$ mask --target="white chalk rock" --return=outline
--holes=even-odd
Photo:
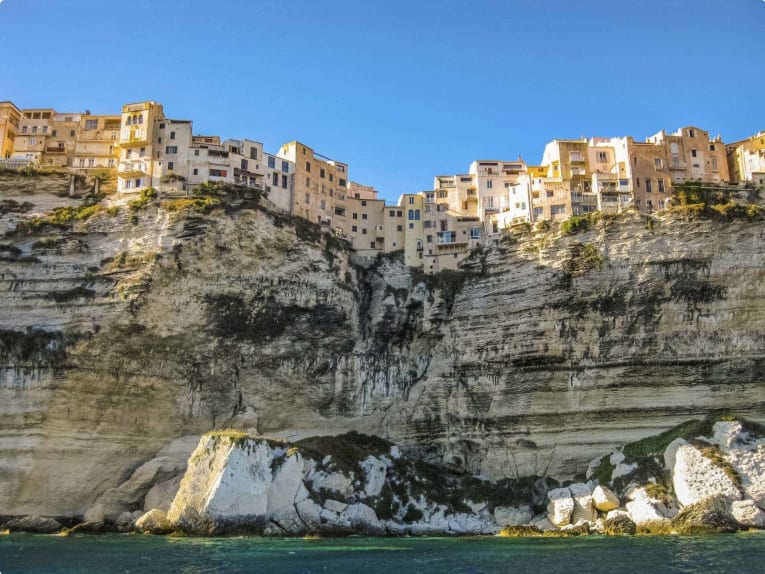
[[[609,489],[603,486],[597,486],[593,491],[592,498],[594,506],[598,511],[607,512],[619,507],[620,502],[617,496]]]
[[[324,508],[337,513],[341,513],[347,508],[348,504],[332,499],[327,499],[324,503]]]
[[[560,528],[570,523],[575,504],[569,489],[565,487],[549,491],[547,495],[549,502],[547,507],[548,517],[551,523]]]
[[[542,514],[535,517],[530,521],[529,525],[535,527],[541,531],[555,531],[559,529],[551,522],[546,514]]]
[[[149,511],[136,520],[135,527],[138,531],[145,533],[158,534],[165,534],[172,531],[172,526],[165,512],[157,509],[154,509]]]
[[[367,497],[379,496],[386,481],[387,465],[381,460],[371,455],[364,460],[360,464],[365,474],[365,478],[364,491]]]
[[[741,524],[746,526],[750,526],[760,528],[765,528],[765,512],[752,500],[733,501],[731,508],[731,512],[735,520]]]
[[[671,512],[659,501],[651,499],[643,488],[637,488],[631,490],[628,496],[631,500],[625,505],[630,518],[637,525],[647,522],[654,521],[669,520]]]
[[[741,499],[741,493],[733,481],[726,475],[724,471],[707,458],[696,448],[683,439],[679,438],[670,443],[664,453],[665,464],[671,471],[676,498],[681,505],[686,506],[714,496],[721,496],[731,501]]]
[[[765,509],[765,442],[760,442],[747,448],[729,450],[727,457],[731,465],[741,478],[742,488],[746,497],[753,499],[760,508]]]
[[[619,508],[609,511],[606,515],[606,520],[609,520],[616,517],[621,516],[625,516],[630,517],[629,512],[624,509]]]
[[[574,509],[571,517],[570,522],[575,524],[581,521],[594,522],[597,518],[597,514],[593,505],[592,493],[590,488],[587,484],[581,483],[576,483],[569,486],[570,491],[574,502]]]
[[[382,526],[374,510],[370,507],[362,503],[357,503],[348,506],[344,513],[344,517],[350,524],[353,528],[362,533],[367,534],[381,534],[383,531]]]
[[[322,507],[311,500],[307,499],[298,502],[295,506],[298,515],[308,528],[317,528],[321,523],[321,515]]]
[[[310,475],[311,481],[311,489],[315,492],[322,490],[339,493],[343,495],[349,495],[352,491],[352,480],[347,476],[338,472],[334,472],[328,473],[324,471],[315,471]]]

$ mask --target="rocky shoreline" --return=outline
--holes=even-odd
[[[202,435],[182,477],[159,482],[143,496],[143,509],[130,509],[106,495],[81,517],[59,518],[36,516],[0,518],[0,532],[72,533],[131,532],[193,536],[259,535],[266,536],[389,536],[446,535],[555,536],[647,534],[695,534],[765,528],[765,433],[760,425],[724,418],[690,421],[664,433],[627,445],[591,462],[583,481],[560,483],[546,476],[490,481],[459,473],[454,469],[412,458],[386,440],[353,432],[333,437],[314,437],[291,443],[232,430],[216,431]]]

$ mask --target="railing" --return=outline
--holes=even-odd
[[[92,134],[88,131],[81,131],[77,141],[112,141],[116,142],[118,139],[118,134],[110,135],[102,134],[97,132]]]
[[[60,147],[50,147],[46,148],[45,152],[49,154],[55,154],[66,153],[66,148]]]

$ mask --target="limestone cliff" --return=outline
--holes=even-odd
[[[385,437],[422,456],[489,477],[547,475],[563,478],[583,472],[594,456],[713,410],[727,410],[763,422],[765,294],[762,221],[709,222],[659,218],[649,227],[636,213],[600,223],[589,231],[566,237],[554,231],[518,233],[472,257],[462,272],[426,278],[405,268],[396,256],[383,258],[367,269],[356,266],[342,244],[313,225],[270,211],[265,200],[229,192],[209,203],[141,201],[84,211],[81,199],[66,196],[68,183],[41,179],[34,187],[7,176],[1,183],[0,262],[0,515],[80,515],[100,500],[108,513],[140,510],[151,487],[178,477],[197,436],[214,428],[236,427],[290,439],[355,430]],[[59,205],[74,209],[42,221],[38,216]]]

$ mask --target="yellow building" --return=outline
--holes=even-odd
[[[154,157],[161,153],[163,144],[155,143],[154,135],[160,121],[164,118],[163,106],[153,101],[146,101],[123,106],[121,116],[121,123],[119,143],[120,151],[118,169],[118,191],[124,193],[133,193],[158,184],[160,173]]]
[[[291,212],[312,222],[327,225],[342,233],[347,225],[347,206],[345,201],[348,190],[348,165],[318,154],[311,148],[297,141],[283,144],[277,156],[292,162],[294,166]]]
[[[86,115],[81,116],[75,147],[73,165],[75,169],[86,172],[98,169],[104,169],[115,170],[119,156],[119,144],[121,121],[120,115]]]
[[[18,130],[22,114],[21,110],[9,101],[0,102],[0,159],[10,158],[13,153],[15,137]]]
[[[762,131],[746,139],[726,145],[728,169],[731,181],[736,183],[741,182],[752,182],[765,186],[765,132]]]
[[[412,267],[417,267],[422,266],[423,262],[424,238],[423,232],[424,226],[424,205],[425,195],[421,193],[419,194],[404,194],[399,198],[398,206],[403,213],[403,220],[402,224],[404,232],[403,241],[404,245],[405,265]]]
[[[588,139],[580,140],[554,140],[546,145],[541,164],[547,171],[536,185],[532,185],[532,206],[536,219],[559,220],[597,210],[597,199],[592,191],[589,164]]]

